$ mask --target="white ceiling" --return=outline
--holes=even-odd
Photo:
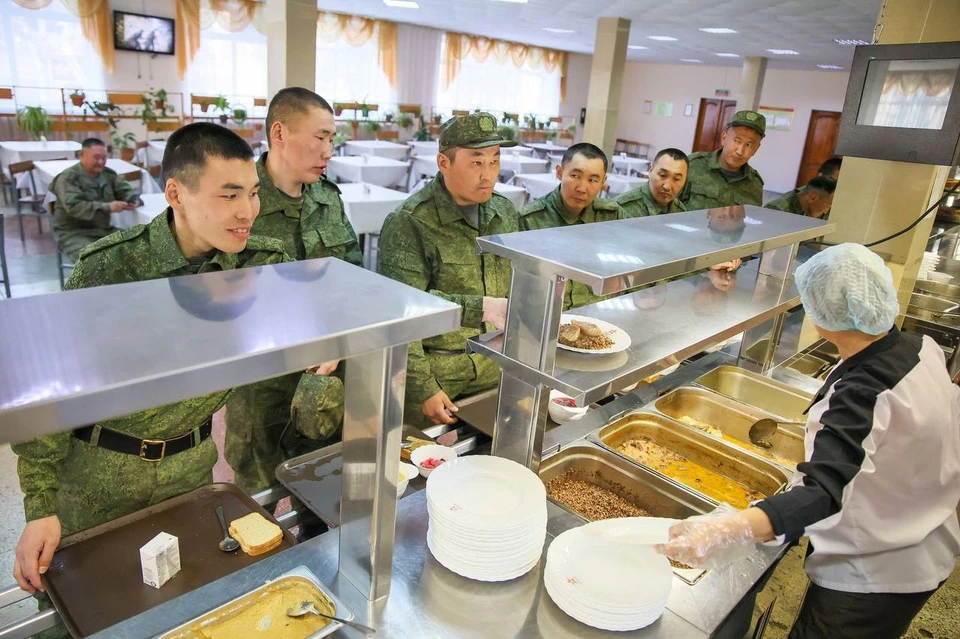
[[[797,68],[817,70],[817,64],[831,64],[848,68],[855,47],[837,45],[833,39],[857,39],[870,41],[883,0],[530,0],[525,4],[487,0],[418,0],[420,9],[389,8],[380,0],[318,0],[318,7],[322,10],[386,19],[588,54],[594,50],[597,17],[622,17],[632,20],[629,44],[649,47],[645,50],[628,50],[628,60],[683,64],[683,58],[701,60],[703,64],[722,66],[741,66],[741,59],[717,57],[715,53],[734,53],[740,56],[767,56],[773,68]],[[716,35],[698,31],[705,27],[724,27],[736,30],[738,34]],[[765,49],[792,49],[800,55],[773,55]],[[575,30],[573,34],[555,34],[545,31],[544,27]],[[674,43],[651,40],[647,36],[670,36],[678,39]]]

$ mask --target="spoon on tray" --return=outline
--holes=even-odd
[[[298,605],[287,609],[286,614],[287,616],[296,618],[301,617],[307,614],[313,614],[348,626],[367,634],[373,634],[376,632],[374,629],[359,623],[347,620],[322,613],[317,610],[313,602],[307,600],[302,602]]]
[[[219,549],[224,552],[232,552],[237,550],[240,546],[239,542],[230,536],[225,520],[222,506],[217,506],[216,511],[224,536],[224,537],[218,544]]]

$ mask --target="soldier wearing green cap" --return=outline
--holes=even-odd
[[[511,275],[509,260],[493,255],[476,253],[477,237],[519,231],[517,212],[509,200],[493,191],[500,171],[500,148],[515,146],[516,142],[501,138],[497,131],[497,120],[490,114],[482,112],[451,118],[442,126],[437,159],[439,173],[426,187],[409,198],[385,220],[380,236],[379,273],[462,305],[461,329],[409,345],[404,422],[413,425],[453,423],[457,409],[452,400],[497,386],[500,371],[493,362],[479,355],[465,353],[466,340],[490,329],[503,329]]]
[[[687,211],[735,205],[750,205],[761,206],[764,182],[760,174],[747,163],[758,150],[765,135],[766,123],[764,116],[754,111],[744,110],[737,112],[727,125],[721,139],[721,148],[711,152],[700,152],[689,155],[688,183],[680,197]]]

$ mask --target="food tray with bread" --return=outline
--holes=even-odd
[[[235,485],[218,483],[206,486],[118,519],[64,538],[47,573],[43,576],[44,584],[65,626],[74,637],[85,637],[251,565],[295,545],[295,539],[289,532],[281,529],[279,544],[276,540],[276,520]],[[179,545],[180,570],[158,589],[143,583],[139,550],[162,531],[176,537]],[[216,513],[217,506],[222,506],[228,525],[256,512],[268,525],[249,526],[250,521],[239,526],[259,555],[248,554],[242,549],[229,553],[220,552],[217,543],[224,537]],[[265,542],[273,549],[263,550]],[[268,530],[269,537],[261,538]]]

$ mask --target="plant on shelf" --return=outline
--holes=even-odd
[[[221,94],[216,97],[212,105],[216,111],[220,113],[219,117],[221,124],[226,124],[231,112],[231,108],[229,102],[225,96]]]
[[[443,120],[443,115],[439,113],[435,113],[433,117],[433,124],[438,125],[442,124]]]
[[[409,129],[413,127],[415,123],[414,118],[411,114],[407,113],[402,113],[397,117],[397,122],[400,128],[405,129]]]
[[[577,124],[571,124],[571,125],[567,127],[566,131],[571,138],[577,137],[576,136],[578,131],[578,127]]]
[[[25,106],[17,111],[16,120],[16,124],[20,130],[34,139],[41,139],[52,130],[52,120],[42,106]]]
[[[381,127],[379,122],[375,120],[367,120],[363,122],[364,131],[368,133],[374,134],[379,131]]]
[[[396,116],[395,115],[392,111],[388,111],[383,114],[383,121],[388,124],[394,123],[393,122]]]
[[[69,96],[73,105],[77,107],[82,107],[85,100],[85,94],[82,89],[76,89]]]
[[[532,130],[537,128],[537,119],[535,114],[531,113],[524,116],[524,121],[528,128]]]
[[[352,139],[350,135],[343,133],[336,133],[334,137],[333,143],[335,148],[338,148],[346,142]]]
[[[365,120],[369,119],[370,113],[374,110],[374,106],[367,103],[367,96],[365,96],[359,106],[359,109],[361,113],[361,117]]]
[[[161,88],[154,92],[153,96],[155,108],[159,109],[165,113],[166,107],[167,92]]]
[[[111,140],[113,148],[120,150],[120,157],[125,161],[131,161],[134,157],[134,146],[136,142],[136,136],[131,132],[127,132],[121,135],[117,129],[111,130]]]
[[[238,126],[242,128],[247,118],[247,112],[245,108],[239,107],[234,107],[232,114],[232,118]]]
[[[430,133],[427,125],[423,124],[413,136],[414,140],[419,141],[430,141],[431,139]]]
[[[516,140],[517,135],[517,131],[516,127],[506,124],[501,124],[497,130],[500,137],[506,140]]]
[[[555,129],[550,129],[546,131],[546,137],[549,141],[553,142],[558,138],[559,131]]]

